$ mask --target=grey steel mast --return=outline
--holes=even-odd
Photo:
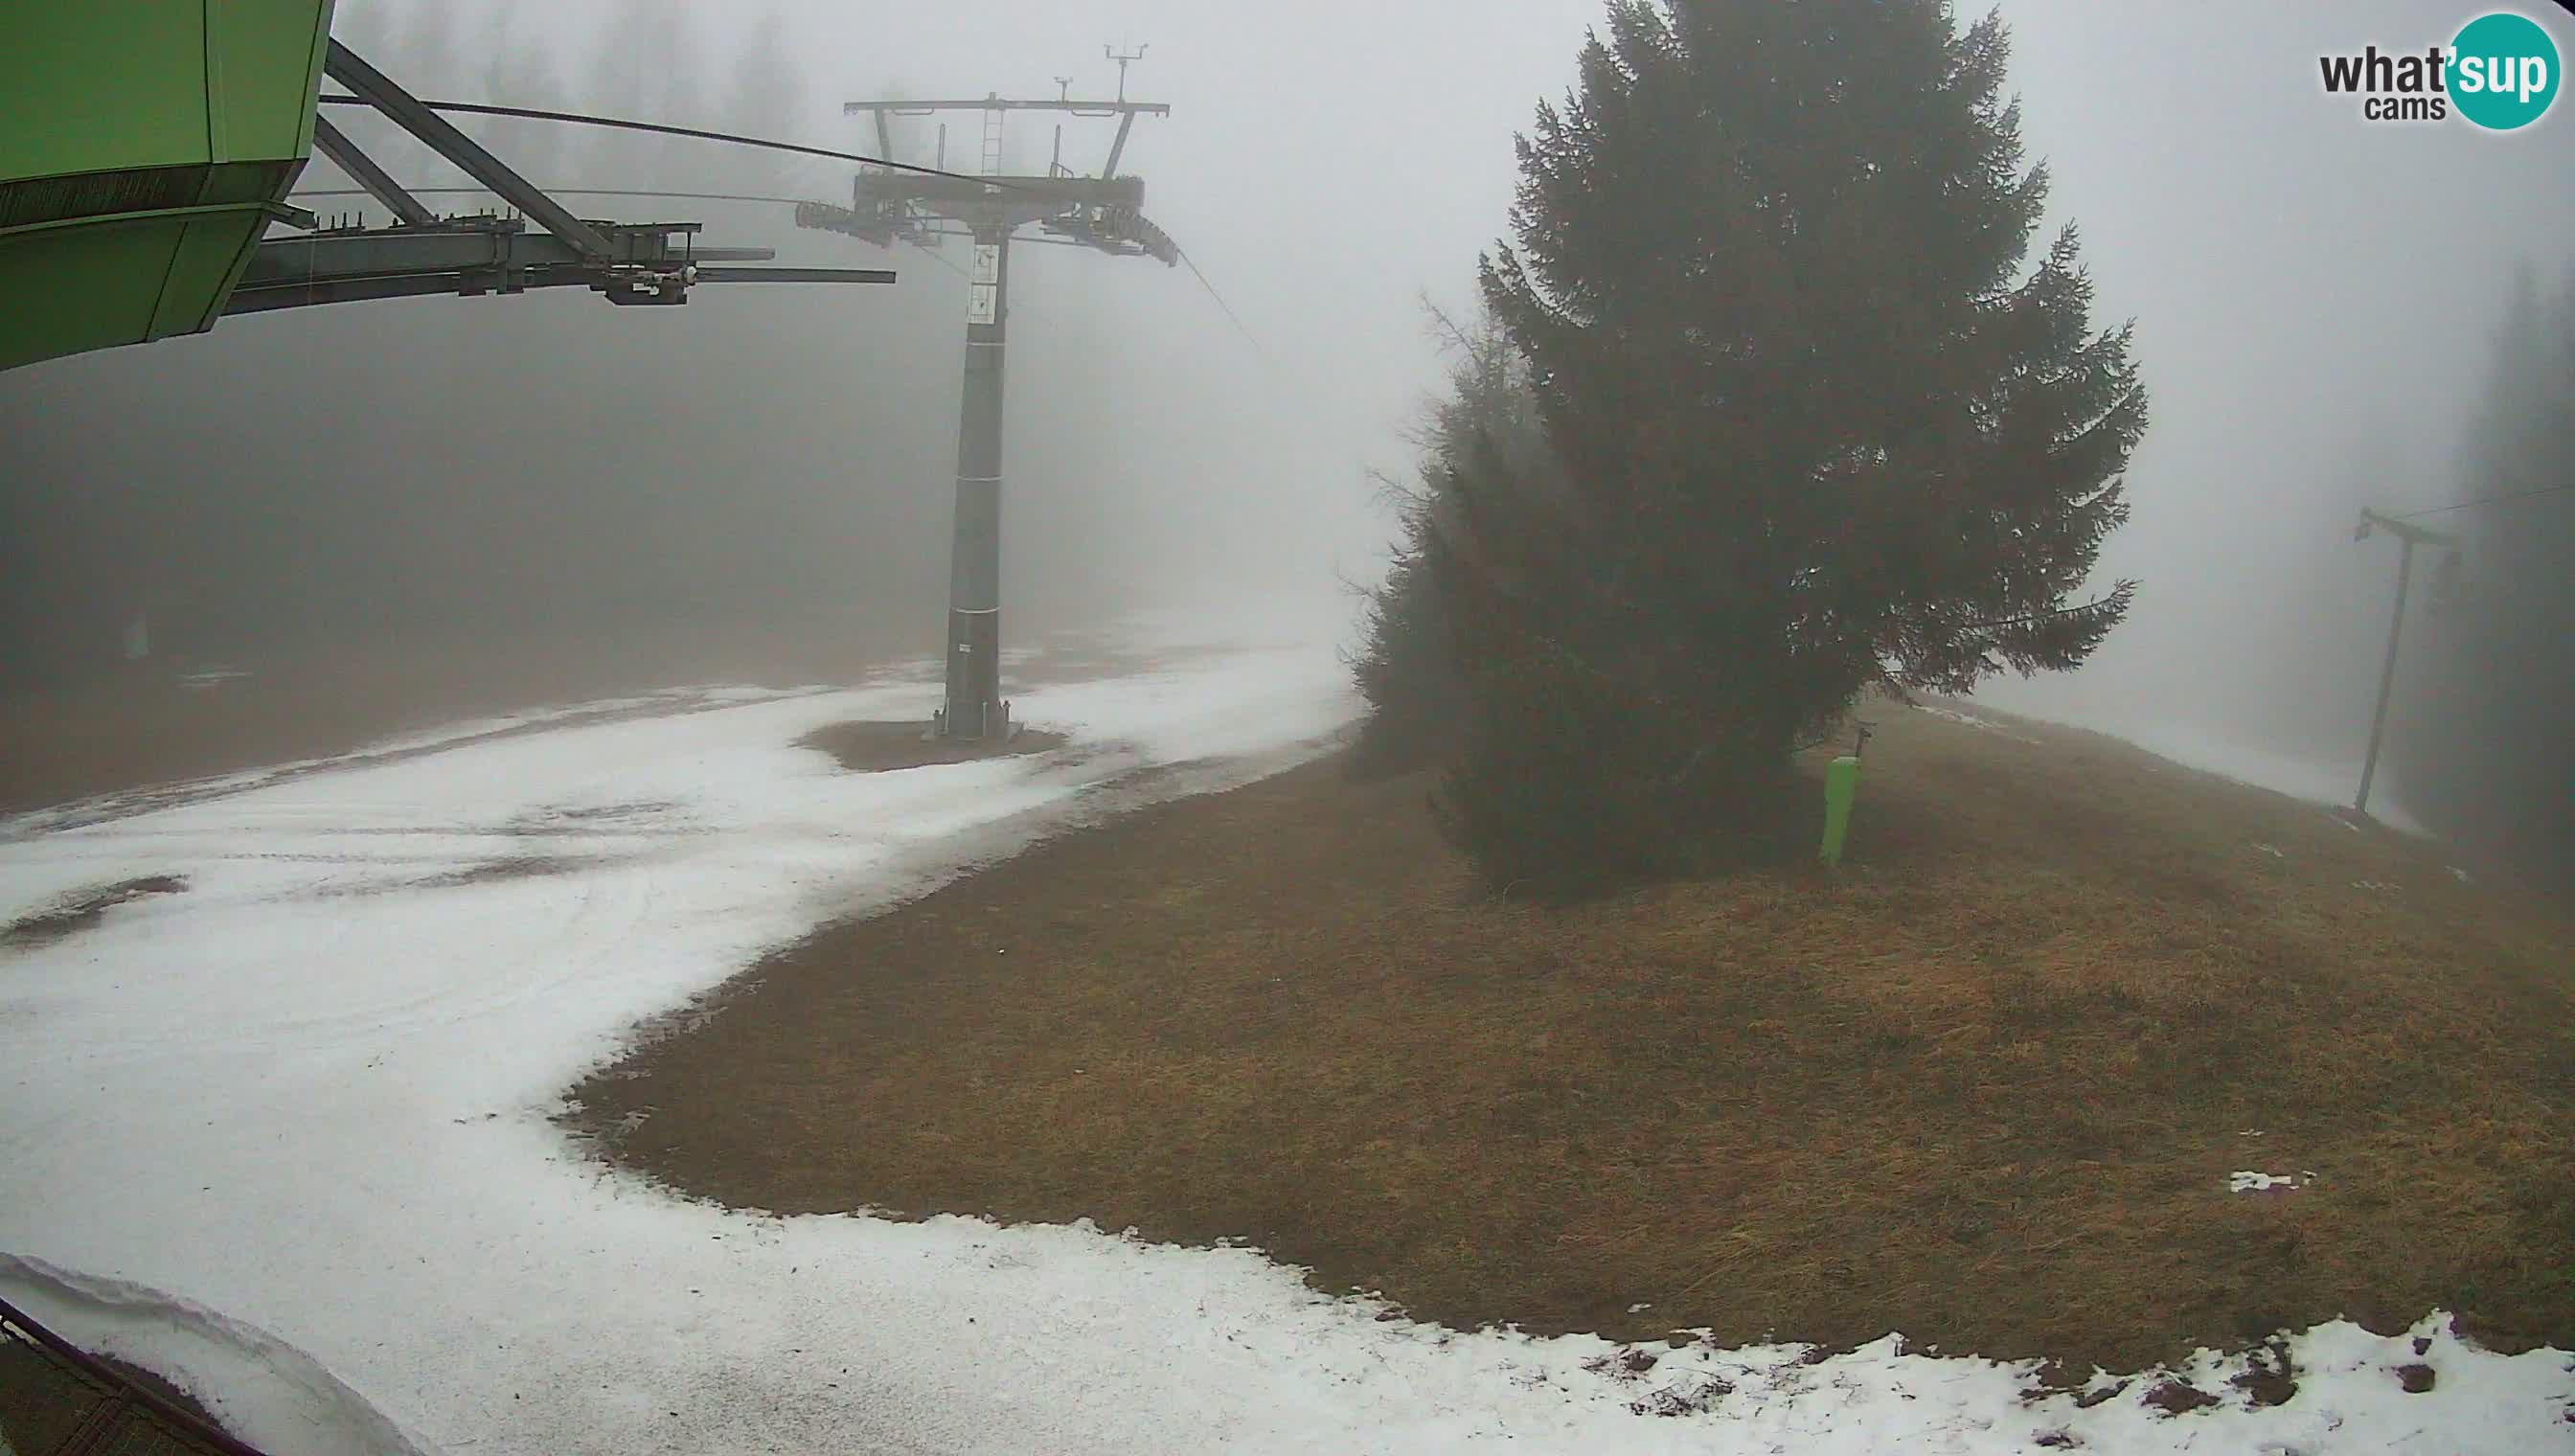
[[[959,428],[944,701],[933,720],[940,736],[969,740],[1000,739],[1012,732],[1010,706],[1001,696],[1001,559],[1005,378],[1011,250],[1014,234],[1034,223],[1058,241],[1177,265],[1178,247],[1142,214],[1143,180],[1116,172],[1137,115],[1168,116],[1169,106],[1125,99],[1125,67],[1143,53],[1133,55],[1110,54],[1121,66],[1120,96],[1112,101],[1004,99],[997,92],[977,101],[849,101],[845,115],[871,114],[881,155],[892,156],[891,116],[970,110],[982,113],[981,171],[975,181],[871,169],[856,176],[851,209],[811,203],[798,207],[799,226],[844,233],[887,247],[900,240],[929,248],[960,235],[971,242],[964,387]],[[1083,176],[1063,167],[1059,126],[1056,158],[1045,175],[1004,175],[1001,171],[1005,117],[1016,110],[1119,119],[1119,130],[1100,177]]]

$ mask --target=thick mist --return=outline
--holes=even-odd
[[[1511,134],[1567,85],[1593,0],[1460,0],[1418,5],[957,4],[472,3],[348,0],[337,32],[425,96],[602,110],[867,151],[873,132],[838,106],[860,96],[1103,93],[1117,85],[1101,43],[1150,43],[1129,90],[1175,110],[1138,123],[1125,170],[1250,329],[1249,341],[1185,270],[1041,246],[1014,253],[1005,548],[1009,634],[1125,610],[1283,591],[1345,607],[1335,581],[1375,575],[1391,528],[1365,472],[1406,473],[1405,428],[1440,375],[1421,297],[1459,305],[1512,197]],[[182,597],[247,641],[747,620],[863,623],[928,650],[942,620],[965,294],[963,262],[795,230],[784,206],[580,196],[585,214],[703,219],[707,243],[776,246],[782,262],[899,268],[895,287],[706,287],[678,311],[613,310],[584,293],[350,305],[229,320],[210,336],[46,364],[0,378],[10,526],[0,576],[10,678],[57,676],[104,657],[135,601]],[[2054,218],[2079,222],[2103,320],[2133,318],[2154,419],[2131,473],[2134,519],[2109,541],[2101,574],[2143,583],[2132,618],[2080,674],[1990,686],[1991,700],[2139,735],[2223,740],[2342,772],[2364,737],[2393,572],[2392,546],[2350,540],[2357,509],[2415,510],[2458,499],[2463,445],[2519,264],[2559,277],[2575,235],[2575,119],[2564,106],[2526,134],[2369,123],[2318,84],[2318,53],[2438,43],[2463,16],[2435,3],[2108,7],[2081,0],[2007,3],[2029,151],[2050,164]],[[489,121],[468,126],[540,183],[846,199],[848,166],[668,139]],[[406,181],[438,181],[381,121],[352,123]],[[1054,121],[1013,118],[1013,166],[1043,167]],[[1096,170],[1109,126],[1071,123],[1066,161]],[[972,116],[951,117],[950,163],[971,165]],[[928,161],[934,133],[914,122],[907,158]],[[2438,711],[2399,683],[2399,715]],[[305,187],[346,185],[317,159]]]
[[[703,219],[707,243],[775,246],[782,262],[898,268],[897,286],[701,288],[684,310],[614,310],[578,292],[337,307],[228,321],[213,335],[24,371],[0,383],[0,424],[17,447],[7,613],[17,675],[53,678],[112,660],[118,630],[141,600],[178,603],[206,639],[260,647],[384,634],[647,630],[710,619],[787,617],[935,647],[943,620],[966,296],[961,245],[937,256],[794,230],[786,205],[576,195],[585,215]],[[1135,94],[1173,99],[1178,117],[1140,122],[1125,165],[1148,180],[1148,213],[1168,226],[1263,336],[1256,347],[1185,270],[1024,241],[1015,251],[1009,381],[1007,591],[1014,636],[1134,608],[1279,589],[1336,602],[1338,577],[1367,575],[1379,544],[1364,468],[1387,453],[1428,356],[1411,300],[1429,266],[1365,258],[1346,180],[1279,173],[1279,156],[1231,158],[1219,136],[1267,124],[1185,95],[1163,45],[1134,73]],[[872,128],[838,113],[842,99],[889,94],[1055,94],[1054,73],[1096,95],[1116,88],[1098,37],[1014,46],[1007,65],[989,43],[898,46],[835,31],[841,13],[649,4],[594,8],[350,3],[336,31],[424,95],[583,108],[873,151]],[[478,119],[468,127],[541,184],[848,199],[850,166],[663,138]],[[462,182],[379,119],[351,116],[351,131],[414,186]],[[1009,166],[1043,169],[1054,129],[1035,120],[1014,126]],[[1067,128],[1067,161],[1096,169],[1112,130],[1079,120]],[[1506,163],[1509,113],[1484,118],[1485,151]],[[1250,256],[1220,222],[1273,230]],[[931,124],[912,122],[908,159],[931,160]],[[308,198],[327,213],[369,209],[367,198]],[[348,185],[317,159],[306,188]],[[1352,269],[1379,279],[1369,295],[1347,297]]]
[[[2080,222],[2104,317],[2134,317],[2155,416],[2131,471],[2134,519],[2106,545],[2100,572],[2144,583],[2131,620],[2078,675],[1993,685],[1985,697],[2140,736],[2221,741],[2318,767],[2318,786],[2349,792],[2366,737],[2396,571],[2392,542],[2352,542],[2359,507],[2412,511],[2460,500],[2468,423],[2479,404],[2517,267],[2527,261],[2552,277],[2575,251],[2575,131],[2561,111],[2522,134],[2362,121],[2356,100],[2322,94],[2318,53],[2416,48],[2446,40],[2471,11],[2411,0],[2346,5],[2216,6],[2009,5],[2026,137],[2051,166],[2055,212]],[[2439,713],[2400,676],[2397,715]]]

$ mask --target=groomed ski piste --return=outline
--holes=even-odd
[[[1015,758],[858,774],[793,741],[818,726],[919,715],[928,680],[899,673],[856,690],[679,694],[465,726],[359,754],[0,822],[0,922],[126,879],[176,875],[185,887],[119,902],[76,933],[0,949],[0,1293],[72,1338],[173,1377],[247,1439],[283,1455],[308,1452],[2501,1452],[2575,1449],[2575,1361],[2552,1349],[2504,1357],[2457,1339],[2440,1313],[2385,1338],[2341,1321],[2291,1335],[2297,1394],[2268,1407],[2228,1383],[2245,1357],[2205,1354],[2175,1370],[2046,1390],[2033,1367],[1904,1348],[1895,1334],[1848,1353],[1680,1344],[1637,1373],[1596,1337],[1448,1331],[1315,1291],[1253,1249],[1158,1247],[1100,1228],[768,1214],[691,1202],[606,1168],[556,1122],[566,1088],[637,1034],[821,921],[899,902],[1036,839],[1151,800],[1242,783],[1326,750],[1357,710],[1331,641],[1212,650],[1139,627],[1126,648],[1199,647],[1142,673],[1019,694],[1020,721],[1071,734],[1067,747]],[[2175,1417],[2146,1401],[2167,1373],[2220,1401]],[[2420,1363],[2437,1383],[2409,1394],[2393,1372]]]

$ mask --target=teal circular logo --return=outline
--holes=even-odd
[[[2499,12],[2476,18],[2459,31],[2453,41],[2444,79],[2453,105],[2466,120],[2484,129],[2506,131],[2525,127],[2546,112],[2560,87],[2559,49],[2545,27],[2523,15]]]

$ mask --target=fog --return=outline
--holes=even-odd
[[[2415,48],[2446,37],[2464,16],[2448,6],[2383,2],[2349,5],[2094,7],[2079,4],[2005,7],[2018,43],[2013,65],[2032,151],[2053,165],[2055,212],[2080,222],[2104,315],[2135,318],[2155,418],[2132,464],[2134,517],[2104,548],[2101,574],[2143,581],[2136,612],[2086,669],[2063,680],[1994,684],[1989,699],[2115,728],[2202,734],[2315,762],[2356,764],[2365,741],[2396,569],[2392,542],[2352,542],[2359,507],[2405,512],[2457,501],[2463,430],[2482,393],[2517,263],[2556,278],[2575,251],[2575,130],[2554,116],[2524,135],[2362,122],[2349,99],[2325,99],[2315,77],[2319,51]]]
[[[1244,322],[1240,331],[1187,270],[1056,247],[1014,252],[1007,445],[1006,634],[1128,610],[1285,594],[1325,605],[1378,570],[1390,527],[1367,473],[1406,469],[1405,432],[1440,373],[1421,301],[1467,305],[1475,257],[1505,231],[1516,130],[1565,87],[1596,0],[1460,0],[1407,4],[1036,3],[468,3],[344,0],[335,32],[423,96],[600,110],[870,151],[873,132],[839,103],[870,95],[1103,95],[1118,85],[1102,42],[1150,45],[1128,88],[1174,113],[1140,120],[1123,171]],[[944,604],[965,301],[962,246],[933,257],[795,229],[784,206],[581,196],[585,216],[703,219],[708,244],[775,246],[781,262],[899,269],[897,286],[702,287],[683,310],[615,310],[582,291],[337,306],[226,320],[212,335],[54,362],[0,376],[0,436],[10,447],[0,597],[10,680],[57,680],[104,660],[136,601],[185,599],[240,641],[265,645],[421,632],[636,631],[681,622],[791,617],[935,645]],[[2199,734],[2328,765],[2356,758],[2373,691],[2394,549],[2349,538],[2355,511],[2446,504],[2516,264],[2558,278],[2575,243],[2575,126],[2563,108],[2524,136],[2446,125],[2371,125],[2317,85],[2317,54],[2444,41],[2463,14],[2435,3],[2104,6],[2089,0],[2011,0],[2025,139],[2052,170],[2055,215],[2079,222],[2103,320],[2132,318],[2155,417],[2130,475],[2135,516],[2105,550],[2101,574],[2143,583],[2132,619],[2078,675],[1992,685],[1991,701],[2127,731]],[[848,165],[678,141],[492,122],[468,127],[541,185],[740,192],[847,201]],[[379,121],[341,119],[407,182],[449,182]],[[1012,170],[1043,169],[1054,118],[1012,118]],[[1066,162],[1096,172],[1110,124],[1069,122]],[[975,117],[950,116],[949,163],[971,168]],[[933,134],[916,122],[907,159],[927,162]],[[347,185],[317,158],[304,187]]]

